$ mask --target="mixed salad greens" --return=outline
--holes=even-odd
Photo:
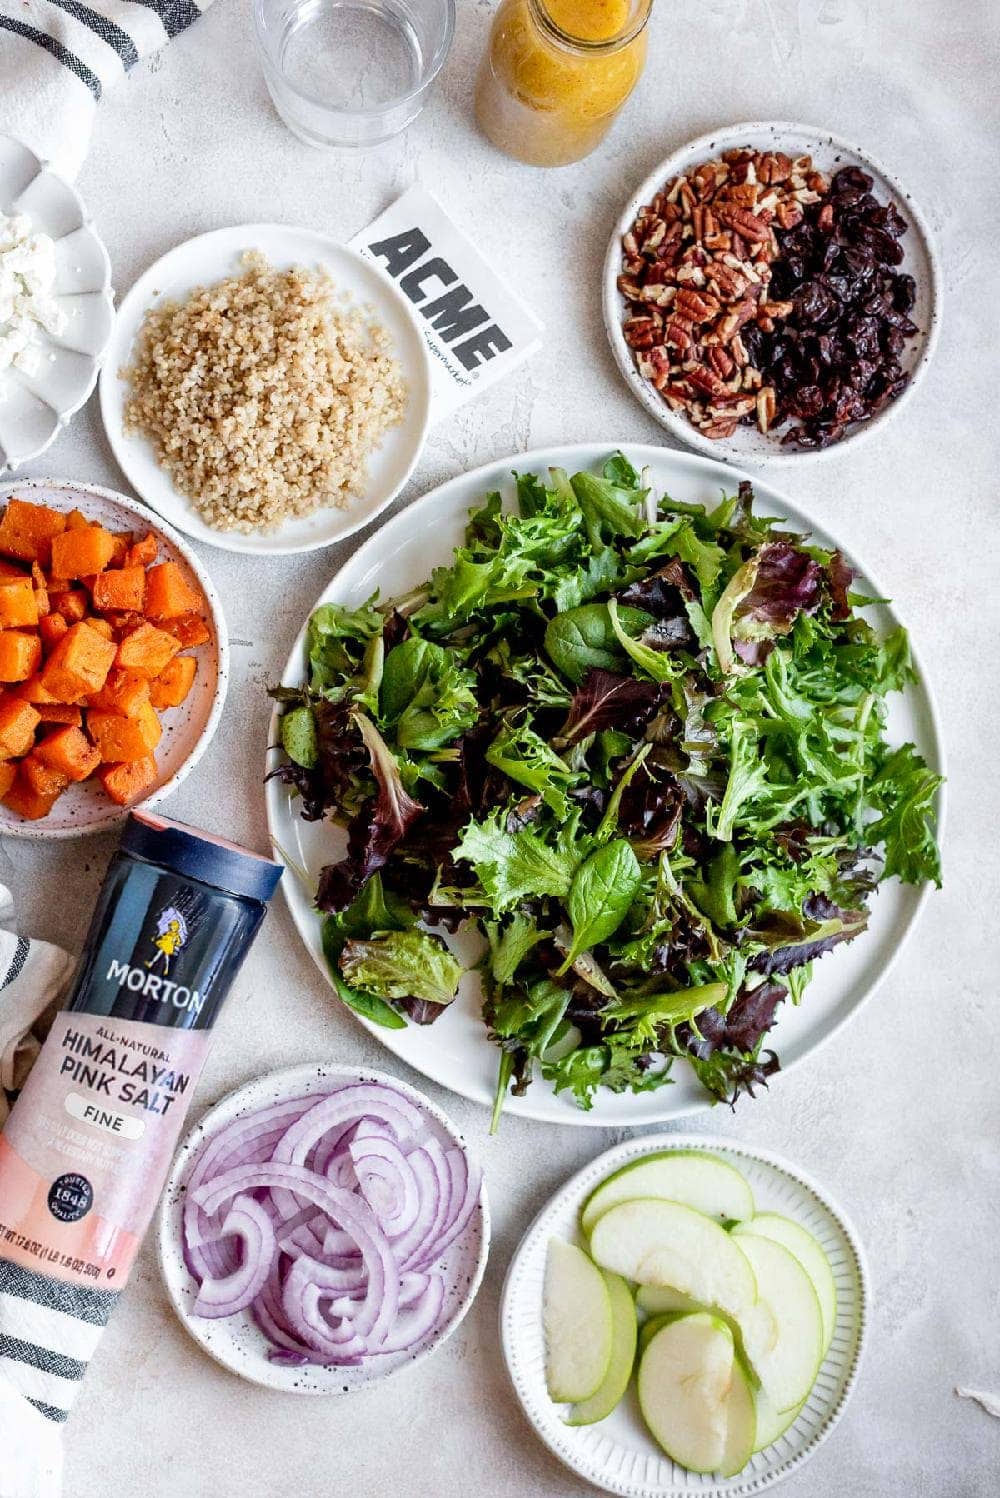
[[[347,854],[322,870],[316,897],[330,971],[343,1002],[369,1019],[392,1027],[437,1022],[456,994],[463,969],[441,934],[473,921],[483,937],[483,1019],[499,1050],[496,1119],[509,1090],[522,1095],[536,1072],[589,1108],[596,1087],[645,1092],[669,1083],[675,1058],[684,1058],[713,1097],[733,1102],[779,1069],[778,1057],[763,1045],[782,1002],[800,1003],[817,958],[865,931],[870,894],[884,877],[941,883],[932,804],[939,781],[910,743],[892,748],[885,739],[887,697],[914,679],[903,629],[880,639],[860,615],[844,560],[754,512],[749,483],[712,510],[654,497],[621,453],[596,473],[517,474],[514,513],[493,492],[469,518],[464,547],[407,596],[354,609],[325,603],[308,624],[308,677],[301,688],[277,688],[285,759],[276,773],[299,794],[302,817],[347,825]]]

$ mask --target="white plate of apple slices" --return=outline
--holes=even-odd
[[[597,1486],[627,1498],[723,1498],[759,1493],[809,1458],[842,1416],[863,1354],[868,1280],[858,1237],[840,1208],[805,1174],[776,1157],[723,1138],[663,1134],[629,1141],[595,1160],[562,1188],[531,1225],[510,1265],[501,1302],[501,1340],[515,1390],[538,1435],[569,1467]]]

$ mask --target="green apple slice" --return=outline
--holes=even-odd
[[[835,1328],[837,1304],[835,1281],[827,1256],[813,1235],[794,1221],[777,1213],[765,1212],[755,1216],[751,1221],[741,1224],[739,1231],[769,1238],[787,1249],[799,1262],[811,1279],[819,1301],[823,1324],[823,1348],[824,1356],[829,1347]]]
[[[595,1189],[582,1208],[581,1225],[584,1233],[589,1237],[598,1218],[612,1206],[624,1201],[642,1198],[660,1198],[684,1204],[720,1221],[741,1221],[753,1218],[754,1202],[750,1188],[740,1173],[732,1166],[714,1156],[697,1151],[664,1151],[633,1162],[611,1175]]]
[[[651,1335],[638,1367],[637,1390],[641,1411],[652,1436],[671,1458],[693,1472],[732,1475],[743,1469],[753,1452],[756,1424],[753,1396],[734,1349],[732,1334],[725,1322],[705,1311],[690,1316],[671,1317]]]
[[[733,1476],[742,1471],[750,1460],[756,1448],[757,1434],[757,1416],[755,1400],[746,1371],[738,1355],[734,1359],[732,1382],[727,1400],[727,1429],[725,1450],[718,1471],[720,1476],[727,1477]]]
[[[740,1319],[745,1352],[767,1396],[780,1414],[793,1410],[809,1395],[823,1358],[823,1325],[819,1301],[812,1283],[799,1261],[783,1246],[771,1239],[740,1231],[733,1236],[748,1259],[756,1279],[760,1301],[753,1313]]]
[[[789,1411],[779,1412],[765,1392],[761,1389],[756,1392],[756,1426],[755,1451],[763,1450],[779,1439],[794,1422],[802,1408],[802,1403]]]
[[[611,1300],[604,1275],[583,1251],[559,1238],[552,1238],[548,1246],[543,1293],[543,1319],[546,1353],[546,1381],[550,1397],[557,1402],[576,1402],[589,1399],[600,1387],[608,1370],[612,1355],[613,1333]]]
[[[735,1366],[733,1336],[724,1322],[706,1312],[674,1319],[653,1335],[640,1362],[637,1377],[637,1394],[643,1417],[654,1439],[672,1459],[694,1472],[709,1473],[717,1471],[725,1456],[727,1441],[727,1403]]]
[[[717,1221],[692,1208],[671,1201],[642,1199],[624,1201],[607,1209],[596,1221],[591,1238],[591,1255],[600,1266],[643,1285],[669,1287],[738,1319],[756,1303],[757,1291],[754,1273],[739,1243],[725,1231]]]
[[[630,1288],[620,1276],[605,1272],[604,1277],[611,1305],[612,1319],[612,1349],[609,1363],[603,1379],[596,1392],[587,1399],[574,1405],[567,1423],[572,1426],[593,1424],[607,1417],[619,1403],[629,1383],[635,1358],[637,1335],[637,1320],[634,1300]]]
[[[704,1305],[685,1294],[672,1288],[648,1285],[641,1285],[637,1291],[636,1300],[637,1307],[651,1317],[657,1317],[676,1312],[687,1314],[707,1309]]]

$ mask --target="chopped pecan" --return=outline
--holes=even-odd
[[[699,291],[686,287],[677,293],[675,308],[676,312],[693,322],[703,322],[713,317],[719,312],[721,304],[718,298],[706,291]]]
[[[703,435],[712,439],[725,439],[731,437],[735,431],[738,423],[738,418],[732,417],[712,419],[706,422],[701,423],[699,428]]]
[[[627,320],[623,326],[623,331],[626,341],[631,348],[638,350],[649,350],[659,341],[660,329],[655,320],[650,317],[635,317]]]
[[[723,204],[716,210],[718,221],[728,227],[749,243],[767,242],[770,232],[768,226],[757,216],[744,208]]]
[[[776,412],[776,398],[774,389],[770,386],[765,386],[758,391],[756,398],[756,410],[758,427],[762,434],[766,434],[773,422]]]

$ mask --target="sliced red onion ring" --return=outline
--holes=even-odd
[[[444,1302],[445,1286],[443,1276],[432,1275],[423,1293],[406,1313],[398,1317],[393,1331],[383,1344],[373,1351],[381,1354],[411,1350],[430,1333],[439,1321]]]
[[[248,1309],[269,1344],[269,1358],[294,1364],[357,1365],[369,1354],[408,1351],[427,1338],[441,1319],[446,1289],[443,1274],[429,1272],[467,1225],[481,1189],[481,1173],[458,1148],[446,1143],[417,1106],[385,1084],[361,1082],[278,1103],[232,1121],[203,1147],[189,1175],[181,1225],[185,1261],[200,1286],[196,1314],[222,1317]]]
[[[356,1179],[362,1195],[371,1207],[381,1225],[391,1239],[399,1236],[412,1226],[420,1208],[420,1196],[412,1166],[397,1144],[383,1137],[366,1136],[360,1140],[356,1138],[348,1148]]]
[[[249,1195],[239,1195],[232,1203],[223,1224],[222,1235],[238,1237],[243,1243],[241,1262],[230,1273],[222,1277],[206,1277],[202,1280],[193,1309],[194,1314],[209,1318],[221,1318],[233,1315],[246,1308],[258,1295],[266,1280],[276,1253],[276,1243],[272,1220],[262,1204]]]

